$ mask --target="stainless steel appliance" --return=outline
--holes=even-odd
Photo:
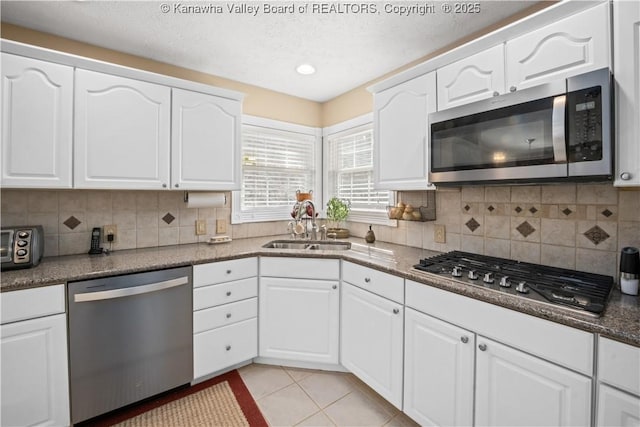
[[[430,181],[437,184],[486,183],[579,180],[595,181],[611,179],[613,171],[612,105],[611,74],[607,68],[458,107],[430,114]]]
[[[192,267],[183,267],[172,269],[68,283],[68,297],[71,418],[74,424],[190,382],[193,378],[192,335]]]
[[[550,304],[562,309],[578,313],[599,317],[604,310],[613,285],[613,277],[499,258],[458,251],[454,251],[429,258],[423,259],[413,267],[419,270],[451,278],[464,284],[481,287],[533,300],[541,303]]]
[[[1,243],[0,250],[1,270],[5,270],[34,267],[38,265],[43,255],[44,249],[44,234],[42,225],[34,226],[20,226],[3,228],[1,231]]]

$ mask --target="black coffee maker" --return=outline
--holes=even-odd
[[[620,285],[622,293],[633,295],[638,295],[638,291],[640,272],[640,259],[639,250],[634,247],[624,247],[621,252],[620,265]]]

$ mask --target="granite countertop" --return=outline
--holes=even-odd
[[[100,277],[205,263],[254,256],[294,256],[339,258],[472,298],[587,331],[640,347],[640,297],[621,294],[616,288],[612,293],[603,316],[598,318],[568,312],[548,305],[478,286],[463,284],[447,278],[415,270],[411,267],[421,258],[432,256],[438,252],[380,242],[368,246],[361,238],[351,238],[352,249],[347,251],[323,250],[265,249],[262,245],[280,236],[270,236],[257,238],[237,239],[231,242],[213,245],[203,243],[118,251],[99,256],[79,255],[44,258],[36,268],[3,272],[0,279],[0,288],[2,292],[45,286]]]

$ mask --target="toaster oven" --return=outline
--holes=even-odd
[[[1,241],[0,252],[1,270],[5,270],[34,267],[39,264],[44,252],[44,235],[42,226],[39,225],[35,226],[20,226],[1,228]]]

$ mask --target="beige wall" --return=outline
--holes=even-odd
[[[238,91],[244,93],[243,112],[246,114],[305,125],[310,126],[322,126],[322,109],[319,103],[212,75],[160,62],[139,57],[32,30],[6,23],[1,23],[1,34],[2,38],[104,61],[130,67],[215,86]]]

